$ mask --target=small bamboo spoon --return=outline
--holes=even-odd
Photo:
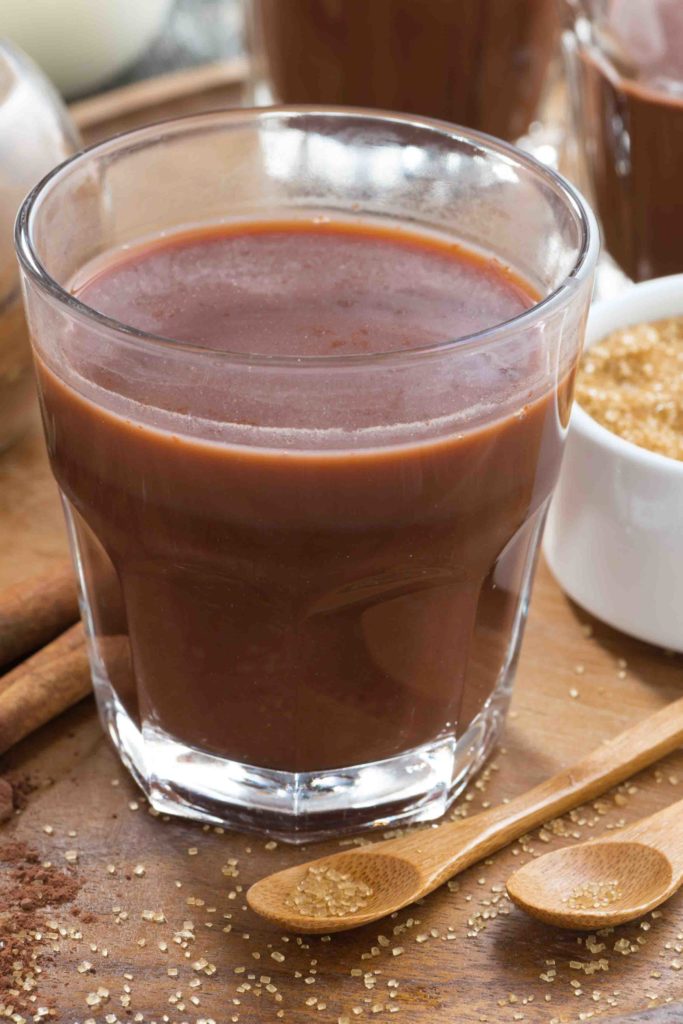
[[[247,893],[248,904],[255,912],[287,930],[302,933],[329,933],[355,928],[388,915],[433,891],[448,879],[547,820],[597,796],[683,744],[683,698],[679,698],[600,747],[577,764],[504,804],[462,821],[417,831],[399,838],[336,854],[281,871],[256,882]],[[339,907],[336,913],[305,914],[293,903],[300,884],[311,877],[310,868],[337,871],[351,880],[341,882],[341,890],[332,892]],[[359,897],[352,888],[359,883],[372,891]]]
[[[511,899],[530,914],[549,924],[572,929],[589,930],[618,925],[643,915],[669,898],[683,884],[683,800],[672,806],[620,830],[617,834],[554,851],[530,862],[510,877],[506,886]]]

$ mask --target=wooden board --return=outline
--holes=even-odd
[[[48,915],[66,931],[42,966],[34,1005],[50,1007],[57,1024],[125,1021],[259,1024],[391,1020],[422,1024],[486,1024],[606,1019],[624,1024],[682,1024],[683,1007],[683,898],[675,896],[660,914],[591,941],[536,924],[508,904],[503,891],[506,876],[532,856],[617,826],[683,797],[683,755],[676,755],[614,793],[466,872],[455,892],[445,888],[384,924],[326,940],[285,937],[245,909],[243,890],[259,876],[314,853],[265,843],[263,839],[204,830],[201,826],[152,816],[100,730],[92,702],[87,701],[10,752],[2,765],[37,785],[24,810],[0,830],[0,846],[14,838],[27,842],[57,866],[76,872],[82,884],[74,917],[68,904]],[[565,598],[541,564],[534,594],[513,707],[503,744],[482,777],[458,803],[456,813],[470,813],[526,789],[650,711],[682,694],[683,660],[622,636],[590,619]],[[0,587],[42,568],[63,555],[66,546],[57,494],[48,470],[37,420],[32,431],[20,444],[0,457]],[[100,987],[109,994],[93,1007],[85,1000]],[[163,913],[164,921],[145,920],[146,912]],[[68,865],[65,852],[77,851],[77,864]],[[602,959],[610,969],[591,972]],[[125,118],[145,121],[139,110]]]
[[[172,117],[225,107],[238,105],[245,99],[245,88],[249,69],[247,60],[241,59],[186,69],[122,87],[73,104],[70,109],[73,119],[81,131],[86,142],[90,144],[131,128]]]

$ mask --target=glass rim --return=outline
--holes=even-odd
[[[22,202],[15,221],[14,242],[20,267],[39,289],[70,312],[78,320],[148,347],[196,354],[255,366],[296,368],[345,366],[411,362],[418,358],[491,346],[529,327],[564,306],[593,272],[599,252],[599,232],[594,214],[579,190],[557,172],[516,146],[482,132],[436,119],[367,108],[317,105],[278,105],[266,107],[229,108],[171,118],[122,132],[88,146],[57,165],[38,182]],[[33,243],[33,227],[43,197],[63,180],[76,165],[87,163],[92,157],[113,152],[125,146],[141,147],[151,139],[157,144],[176,135],[221,124],[234,125],[264,122],[270,119],[306,117],[312,115],[332,119],[355,118],[361,121],[419,127],[475,146],[531,173],[551,187],[573,213],[580,237],[577,256],[572,268],[549,294],[513,317],[486,328],[433,344],[409,349],[357,354],[299,356],[221,350],[141,330],[98,311],[73,295],[50,274],[40,259]]]

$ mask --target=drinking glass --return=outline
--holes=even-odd
[[[20,292],[19,277],[12,240],[12,231],[18,208],[26,193],[48,169],[78,148],[78,137],[58,96],[40,70],[8,40],[0,37],[0,451],[22,434],[36,405],[31,366],[31,355]]]
[[[247,0],[246,18],[254,78],[252,86],[255,103],[340,104],[394,110],[441,118],[513,141],[525,134],[537,115],[551,61],[557,52],[559,29],[555,0],[371,0]]]
[[[92,147],[49,175],[27,198],[17,223],[17,239],[51,463],[61,491],[80,586],[96,696],[105,729],[155,808],[301,841],[375,824],[432,819],[443,813],[487,755],[500,731],[509,699],[546,507],[558,473],[598,244],[592,213],[569,184],[519,150],[476,133],[424,119],[341,109],[274,108],[210,113],[143,128]],[[86,264],[141,241],[185,229],[241,221],[397,225],[465,245],[516,269],[538,292],[539,302],[508,322],[428,348],[369,354],[296,357],[221,351],[147,334],[92,310],[72,294],[72,283]]]
[[[683,4],[676,0],[566,0],[563,4],[567,27],[562,36],[572,101],[575,139],[579,160],[579,181],[596,206],[608,254],[629,283],[683,271],[683,208],[680,201],[680,173],[683,162]]]

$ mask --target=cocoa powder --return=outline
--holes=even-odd
[[[52,866],[45,866],[38,852],[21,842],[10,842],[0,848],[0,860],[6,865],[11,865],[0,891],[8,884],[12,891],[10,897],[15,905],[25,912],[48,906],[57,906],[73,900],[79,891],[80,885],[76,876],[64,873]]]
[[[61,870],[43,861],[40,854],[23,842],[14,840],[0,846],[0,1016],[4,1005],[11,1005],[18,1011],[31,1008],[30,996],[37,987],[37,964],[44,964],[49,957],[41,942],[41,937],[48,927],[41,912],[44,908],[61,906],[74,900],[80,889],[80,880],[76,874]]]
[[[14,806],[16,810],[23,810],[28,804],[30,795],[39,787],[39,783],[29,776],[20,773],[16,771],[10,771],[5,773],[4,780],[12,787]]]

